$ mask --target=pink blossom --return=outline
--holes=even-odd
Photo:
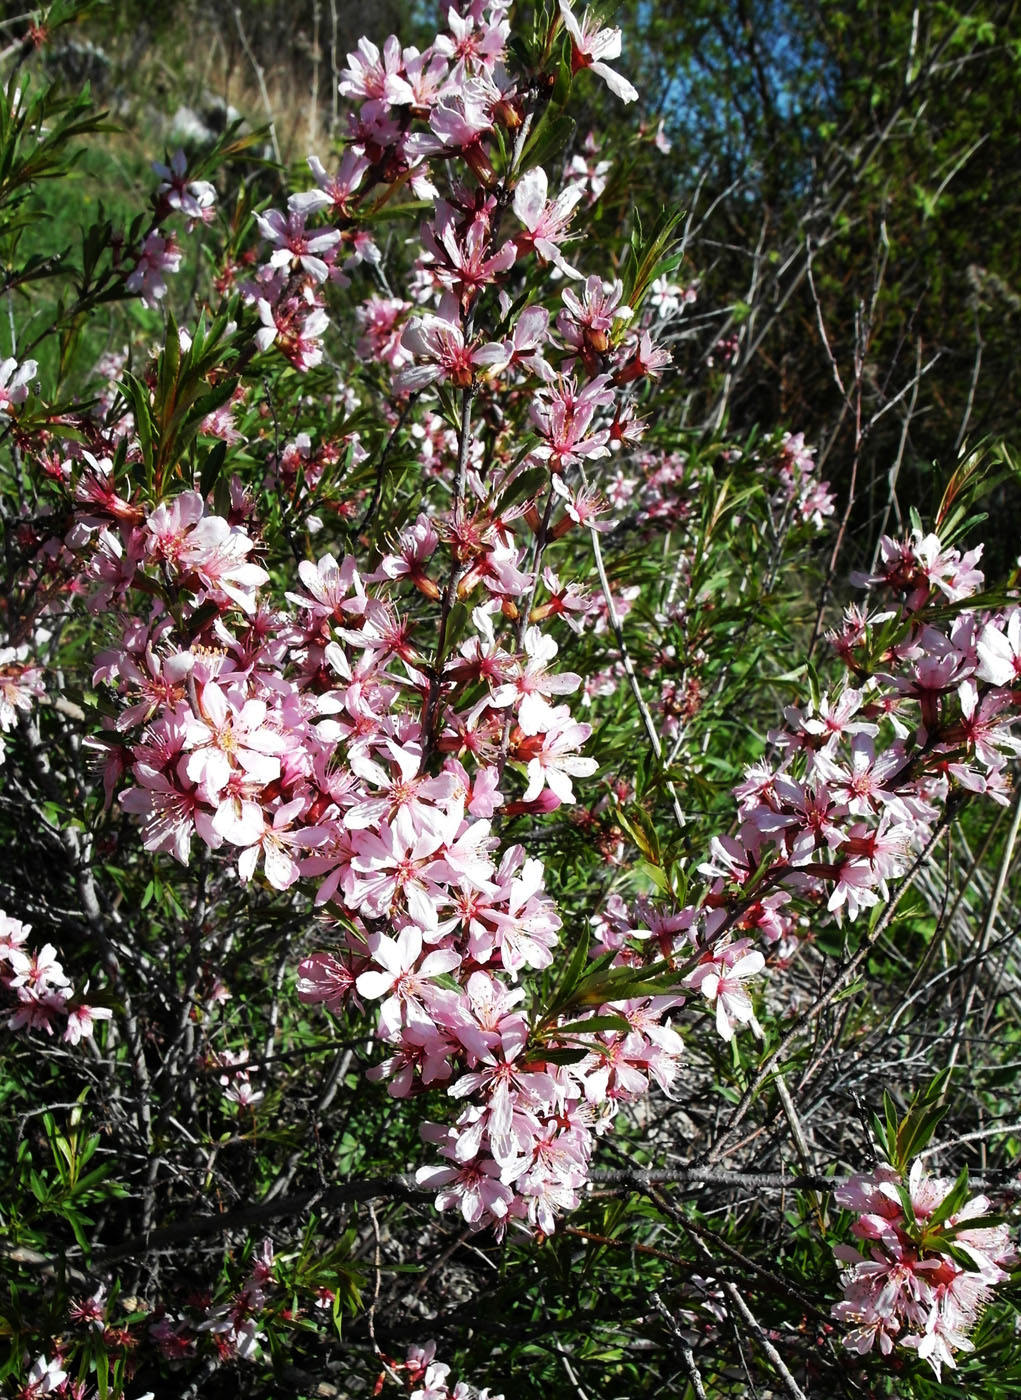
[[[553,673],[548,666],[558,652],[557,642],[534,625],[525,629],[524,640],[525,658],[516,675],[509,682],[497,687],[493,694],[493,705],[500,706],[517,705],[517,721],[525,735],[536,735],[545,731],[554,720],[554,713],[546,697],[570,693],[580,686],[582,677],[570,672]]]
[[[15,647],[0,647],[0,732],[10,732],[17,722],[18,712],[27,713],[31,711],[34,701],[45,695],[41,669],[28,661],[29,653],[27,646]]]
[[[715,1008],[717,1032],[724,1041],[731,1041],[737,1025],[750,1021],[753,1015],[753,1006],[743,982],[761,972],[765,964],[764,956],[756,950],[749,951],[749,940],[741,940],[735,943],[719,945],[698,964],[685,980],[687,985],[702,993]]]
[[[402,346],[422,363],[401,370],[394,379],[397,391],[418,390],[433,382],[449,382],[459,388],[469,387],[479,370],[498,372],[510,362],[511,350],[508,345],[495,342],[472,345],[466,342],[457,311],[456,298],[446,297],[441,304],[439,315],[425,314],[408,322],[401,339]]]
[[[307,162],[318,187],[317,193],[326,197],[324,201],[314,201],[317,207],[347,215],[356,190],[370,167],[369,159],[354,146],[349,146],[344,152],[340,165],[335,174],[330,175],[316,155],[308,156]],[[296,209],[300,212],[307,212],[311,205],[304,195],[291,196]]]
[[[985,623],[977,638],[976,649],[979,662],[976,672],[978,678],[998,686],[1016,685],[1021,679],[1021,608],[1015,607],[1008,612],[1005,621]]]
[[[135,265],[125,281],[125,290],[131,293],[139,293],[143,304],[155,311],[160,301],[166,294],[167,288],[164,273],[176,273],[179,269],[182,255],[172,233],[164,236],[154,231],[148,234],[137,256]]]
[[[548,178],[542,167],[535,167],[522,176],[515,190],[512,209],[527,231],[515,240],[520,251],[532,248],[547,262],[551,263],[567,276],[580,277],[580,273],[566,261],[561,250],[574,210],[582,195],[582,189],[576,185],[566,187],[552,202],[548,198]]]
[[[484,9],[478,5],[469,6],[463,17],[452,4],[447,13],[448,33],[438,35],[433,46],[437,54],[456,60],[458,67],[478,67],[489,71],[502,56],[511,28],[501,6],[495,5]]]
[[[112,1018],[112,1010],[106,1007],[91,1006],[83,1002],[78,1002],[69,1007],[67,1025],[63,1038],[68,1044],[77,1045],[83,1039],[89,1038],[93,1035],[95,1022]]]
[[[539,391],[530,409],[530,415],[542,439],[540,445],[533,449],[532,456],[538,461],[547,463],[553,473],[562,474],[567,467],[609,455],[609,429],[592,430],[591,424],[598,409],[613,402],[613,393],[607,389],[608,375],[599,375],[579,391],[572,379],[563,379]]]
[[[305,372],[323,361],[322,337],[329,325],[328,315],[321,307],[296,298],[272,306],[265,298],[258,300],[258,309],[261,325],[255,337],[259,349],[263,351],[275,344],[299,372]]]
[[[327,229],[310,232],[305,229],[305,213],[290,207],[286,216],[273,209],[256,216],[256,221],[264,239],[272,245],[273,251],[270,258],[270,266],[274,268],[289,268],[296,265],[316,282],[326,282],[330,270],[328,262],[321,255],[330,252],[340,241],[341,235],[338,230]]]
[[[390,35],[385,41],[382,53],[376,44],[364,37],[360,39],[356,51],[347,55],[348,68],[342,71],[339,89],[342,95],[355,98],[377,100],[386,98],[401,70],[402,58],[400,43],[396,36]],[[397,91],[403,91],[398,81]]]
[[[516,248],[508,241],[493,253],[490,244],[490,227],[487,219],[476,215],[466,227],[460,226],[454,209],[444,201],[439,201],[434,223],[424,225],[422,232],[423,242],[430,257],[430,268],[443,287],[456,293],[463,308],[467,309],[480,291],[498,280],[516,261]]]
[[[575,799],[570,778],[591,776],[598,768],[596,760],[578,755],[577,749],[591,735],[591,725],[573,722],[568,707],[562,706],[552,710],[550,727],[540,736],[534,756],[529,758],[527,766],[528,785],[523,797],[524,802],[534,800],[547,786],[562,803],[573,803]]]
[[[500,1165],[492,1158],[480,1156],[471,1161],[419,1168],[414,1175],[418,1184],[437,1191],[436,1209],[459,1208],[466,1224],[479,1228],[489,1221],[501,1221],[506,1217],[509,1205],[513,1198],[513,1191],[499,1180],[501,1173]],[[441,1155],[454,1156],[451,1148],[441,1148]]]
[[[287,746],[283,736],[266,726],[267,704],[261,700],[246,700],[224,692],[217,684],[209,683],[202,687],[197,714],[186,722],[183,747],[187,755],[179,766],[183,776],[213,795],[223,791],[234,773],[241,773],[256,783],[268,783],[277,778],[280,772],[279,756]]]
[[[169,166],[160,162],[152,162],[152,169],[161,180],[157,193],[163,200],[167,208],[182,212],[191,220],[197,221],[205,219],[211,211],[216,199],[215,187],[206,180],[187,180],[187,160],[183,150],[178,149],[171,158]]]

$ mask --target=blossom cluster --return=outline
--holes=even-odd
[[[515,46],[504,0],[464,0],[427,49],[363,40],[347,60],[340,92],[354,104],[343,149],[327,163],[309,156],[312,185],[235,218],[213,281],[222,303],[197,310],[130,374],[127,348],[99,361],[99,394],[86,405],[29,403],[36,360],[0,362],[0,428],[26,463],[7,537],[18,587],[0,660],[0,732],[44,733],[85,711],[94,730],[59,775],[83,789],[87,752],[107,798],[89,838],[114,871],[126,846],[193,868],[180,882],[203,893],[191,927],[156,908],[134,1008],[156,1016],[112,1072],[133,1073],[160,1116],[144,1126],[150,1174],[145,1229],[161,1182],[180,1203],[184,1184],[162,1166],[167,1127],[205,1132],[224,1162],[294,1140],[268,1122],[305,1066],[276,1019],[284,997],[350,1022],[313,1125],[358,1053],[373,1059],[366,1078],[416,1113],[427,1156],[413,1178],[462,1229],[548,1237],[584,1199],[600,1140],[648,1094],[676,1095],[689,1045],[716,1068],[756,1019],[765,987],[820,924],[873,921],[965,793],[1007,802],[1021,696],[1021,605],[981,596],[980,554],[919,530],[881,542],[867,598],[828,637],[844,675],[826,691],[811,677],[733,793],[732,817],[699,849],[693,823],[678,842],[642,839],[669,806],[685,828],[677,770],[697,753],[686,732],[725,663],[706,654],[714,625],[733,636],[726,555],[706,485],[743,474],[740,512],[779,570],[788,540],[823,530],[836,505],[802,433],[784,433],[747,452],[667,431],[647,411],[699,292],[675,255],[644,254],[640,227],[627,253],[597,267],[582,227],[611,173],[593,134],[562,162],[548,153],[564,88],[587,69],[625,103],[638,95],[614,67],[622,36],[564,1]],[[925,1177],[918,1162],[908,1176],[884,1165],[836,1193],[855,1213],[859,1250],[839,1248],[845,1297],[834,1309],[852,1352],[912,1350],[939,1375],[967,1350],[977,1317],[1016,1260],[1006,1230],[964,1186]],[[24,1351],[22,1400],[50,1394],[81,1400],[103,1357],[119,1395],[145,1350],[169,1370],[276,1359],[285,1328],[313,1333],[341,1316],[341,1270],[311,1260],[312,1225],[298,1261],[265,1242],[228,1282],[169,1301],[123,1299],[116,1284],[75,1300],[56,1334]],[[161,309],[183,259],[172,219],[193,230],[212,221],[218,196],[180,151],[158,165],[149,230],[113,244],[114,289]],[[73,988],[51,943],[36,950],[28,926],[0,912],[0,985],[8,1027],[76,1044],[112,1013]],[[263,1010],[248,988],[229,1029],[209,1014],[239,966],[214,951],[245,886],[256,918],[317,910],[316,933],[282,949],[262,1050],[250,1060]],[[398,1360],[379,1351],[380,1377],[418,1400],[502,1400],[453,1377],[431,1341]],[[173,1104],[184,1065],[239,1111],[220,1140]],[[692,1346],[727,1315],[718,1280],[691,1275],[699,1311],[674,1313]],[[555,857],[575,843],[604,858],[607,896],[578,895]],[[610,767],[631,700],[637,700],[653,757]],[[641,596],[654,564],[623,570],[653,542],[675,573]],[[376,241],[405,214],[422,221],[416,239]],[[62,659],[85,652],[90,678],[67,687]],[[725,370],[742,354],[737,332],[709,352]],[[263,944],[246,934],[233,947],[259,971]],[[142,907],[159,897],[164,861],[158,858]],[[174,1008],[176,947],[188,969]],[[15,790],[25,774],[20,748],[8,770]],[[302,1170],[300,1144],[279,1184]],[[348,304],[348,336],[331,321]]]
[[[558,643],[540,624],[565,616],[578,626],[594,605],[544,564],[545,547],[593,520],[596,498],[573,482],[582,468],[641,436],[629,400],[639,382],[657,377],[668,361],[646,330],[632,332],[622,284],[580,274],[562,255],[578,190],[552,197],[542,168],[494,174],[495,122],[522,136],[534,115],[501,66],[508,29],[502,5],[449,14],[450,31],[424,53],[362,41],[341,84],[362,105],[337,174],[310,161],[317,187],[256,218],[266,253],[240,292],[259,317],[254,348],[281,351],[299,372],[315,366],[326,327],[322,290],[377,254],[355,217],[360,197],[382,182],[429,194],[430,166],[462,160],[475,184],[453,182],[422,230],[415,310],[387,328],[395,402],[445,385],[470,396],[531,388],[535,448],[514,466],[509,427],[496,469],[477,471],[467,429],[455,437],[464,479],[450,506],[422,512],[369,573],[351,557],[302,562],[285,611],[270,602],[249,503],[239,488],[225,517],[194,489],[149,505],[124,468],[144,455],[132,413],[93,422],[89,444],[49,458],[46,470],[72,501],[72,525],[37,551],[38,566],[51,576],[64,570],[93,612],[122,617],[122,632],[97,659],[94,681],[117,692],[120,708],[97,743],[109,798],[141,821],[145,846],[187,863],[194,839],[231,854],[242,882],[261,874],[278,891],[305,880],[341,925],[340,946],[301,965],[300,996],[330,1006],[377,1004],[387,1058],[374,1072],[396,1097],[443,1085],[461,1109],[454,1126],[427,1129],[442,1162],[422,1175],[473,1227],[519,1219],[547,1233],[558,1210],[576,1204],[595,1137],[624,1101],[674,1076],[681,1040],[659,1024],[670,998],[635,997],[603,1010],[534,1024],[522,977],[551,967],[562,921],[545,890],[543,865],[515,841],[501,850],[492,822],[574,805],[574,784],[597,766],[579,751],[592,730],[565,703],[581,677],[555,669]],[[564,290],[558,315],[536,302],[510,316],[509,274],[528,259],[555,266],[578,285]],[[574,63],[603,75],[620,35],[575,20],[563,6]],[[157,205],[195,218],[212,203],[177,158],[164,171]],[[242,1061],[218,1062],[227,1095],[250,1108],[257,1100]],[[484,292],[498,292],[499,335],[483,342],[473,327]],[[512,505],[515,479],[535,466],[550,473],[544,513],[537,490]],[[282,450],[277,469],[296,459],[306,480],[318,466],[310,440]],[[522,232],[501,238],[502,207],[508,202]],[[461,605],[460,635],[445,638],[454,605]],[[442,644],[433,652],[426,635],[438,625]]]
[[[280,1292],[274,1267],[275,1253],[272,1241],[266,1238],[254,1253],[247,1276],[225,1301],[215,1302],[207,1296],[193,1298],[187,1307],[180,1309],[159,1308],[147,1326],[148,1338],[168,1362],[179,1363],[194,1354],[204,1340],[212,1341],[220,1361],[239,1359],[249,1361],[257,1357],[266,1338],[259,1325],[261,1317],[271,1305],[279,1306]],[[316,1299],[316,1306],[324,1308],[332,1305],[332,1296],[325,1293]]]
[[[818,529],[823,528],[824,520],[835,513],[835,503],[827,481],[819,480],[812,449],[805,444],[804,435],[787,433],[783,435],[778,462],[776,466],[777,487],[774,499],[774,508],[781,519],[790,512],[801,522],[811,523]]]
[[[450,1382],[451,1367],[447,1363],[436,1361],[436,1342],[410,1345],[404,1362],[388,1361],[386,1370],[380,1378],[377,1389],[382,1387],[388,1373],[406,1388],[411,1400],[503,1400],[503,1396],[494,1394],[489,1388],[476,1389],[464,1381]]]
[[[0,733],[10,733],[16,725],[19,711],[23,714],[31,712],[34,702],[45,695],[42,669],[32,659],[30,648],[24,643],[18,647],[0,647]],[[0,744],[0,766],[4,761],[5,748]]]
[[[473,306],[488,287],[502,288],[515,266],[531,255],[570,278],[582,277],[564,256],[573,213],[583,194],[585,180],[569,170],[564,191],[552,198],[543,168],[498,172],[494,165],[499,131],[512,135],[516,161],[536,114],[504,65],[509,26],[504,3],[449,10],[447,30],[422,52],[390,36],[381,48],[363,38],[341,76],[340,92],[358,106],[341,163],[334,172],[310,156],[315,188],[290,195],[287,207],[256,216],[269,255],[239,287],[245,300],[259,311],[258,348],[276,347],[301,371],[320,363],[328,316],[323,292],[329,283],[344,286],[358,265],[379,266],[381,253],[360,215],[371,214],[381,186],[406,186],[416,198],[434,202],[434,215],[422,227],[422,250],[412,277],[412,300],[372,294],[360,309],[364,347],[393,369],[397,393],[416,391],[436,382],[465,387],[476,379],[524,370],[554,380],[541,348],[549,342],[549,315],[539,307],[525,309],[503,340],[485,342],[472,334]],[[629,308],[604,311],[606,295],[595,277],[581,300],[569,300],[559,322],[566,345],[580,349],[590,374],[611,369],[621,384],[661,370],[667,359],[647,335],[634,337],[612,367],[598,359],[610,348],[606,329],[632,314]],[[559,19],[569,37],[574,70],[590,67],[627,101],[638,95],[604,61],[620,54],[620,30],[599,28],[587,14],[581,22],[563,2]],[[575,385],[555,386],[553,414],[573,418]],[[510,192],[520,231],[512,237],[500,236],[501,210]],[[574,436],[582,440],[595,408],[612,403],[596,389]],[[443,195],[436,182],[441,167],[465,170],[469,181],[451,179]],[[440,305],[407,320],[413,305],[437,297]],[[238,278],[236,268],[224,278],[221,290]],[[608,292],[619,304],[620,286]]]
[[[166,276],[179,272],[183,253],[175,232],[167,227],[167,220],[175,215],[183,215],[189,232],[199,224],[210,222],[215,212],[216,192],[211,182],[189,177],[185,153],[178,149],[168,163],[153,162],[152,169],[160,179],[156,194],[152,224],[133,256],[134,260],[123,284],[127,292],[138,296],[145,306],[155,310],[167,293]]]
[[[0,910],[0,987],[14,1003],[7,1025],[10,1030],[30,1029],[44,1032],[49,1036],[62,1027],[62,1040],[74,1046],[93,1035],[95,1022],[111,1018],[113,1012],[107,1007],[92,1004],[87,1000],[88,984],[77,994],[60,961],[55,947],[49,943],[36,950],[29,943],[30,926]]]
[[[68,1317],[73,1330],[94,1335],[114,1359],[121,1355],[131,1358],[129,1372],[139,1362],[142,1325],[149,1342],[170,1365],[178,1369],[206,1341],[212,1343],[219,1361],[254,1361],[259,1357],[266,1335],[258,1328],[261,1315],[284,1308],[284,1317],[293,1322],[300,1314],[293,1311],[294,1293],[282,1293],[275,1269],[275,1253],[272,1241],[266,1239],[253,1255],[249,1274],[227,1302],[217,1303],[194,1294],[186,1308],[171,1311],[159,1306],[149,1322],[119,1325],[113,1320],[107,1289],[101,1284],[91,1295],[73,1300]],[[382,1356],[385,1368],[379,1376],[374,1393],[379,1394],[388,1381],[395,1383],[413,1400],[503,1400],[503,1396],[460,1380],[451,1380],[451,1365],[436,1359],[436,1342],[410,1345],[403,1361]],[[69,1375],[71,1338],[65,1335],[49,1355],[41,1355],[29,1366],[26,1382],[16,1393],[16,1400],[36,1400],[45,1395],[59,1396],[66,1400],[87,1400],[88,1386]],[[328,1287],[319,1287],[312,1302],[312,1311],[329,1313],[335,1297]],[[136,1400],[154,1400],[151,1391]]]
[[[89,1390],[86,1380],[75,1381],[65,1366],[69,1363],[58,1347],[55,1355],[49,1356],[42,1354],[29,1364],[29,1356],[25,1357],[26,1380],[13,1394],[16,1400],[37,1400],[44,1395],[54,1395],[66,1400],[86,1400]],[[137,1400],[154,1400],[153,1391],[137,1397]]]
[[[251,1108],[263,1099],[263,1092],[254,1087],[251,1080],[251,1072],[248,1066],[249,1052],[245,1049],[234,1051],[228,1049],[213,1053],[210,1059],[210,1068],[220,1071],[218,1078],[225,1099],[245,1109]]]
[[[848,1327],[843,1345],[863,1355],[875,1347],[888,1356],[896,1346],[912,1350],[941,1378],[942,1367],[956,1368],[955,1354],[975,1350],[968,1336],[996,1286],[1008,1280],[1007,1270],[1018,1260],[1005,1223],[992,1218],[990,1201],[981,1193],[966,1201],[957,1183],[927,1174],[920,1159],[915,1159],[906,1180],[886,1163],[867,1175],[856,1176],[834,1193],[837,1203],[857,1214],[851,1229],[861,1246],[836,1245],[834,1252],[843,1269],[844,1298],[833,1307],[832,1315]]]
[[[19,1396],[19,1400],[48,1393],[84,1400],[86,1386],[67,1377],[73,1345],[78,1340],[100,1341],[112,1361],[126,1360],[129,1375],[144,1360],[149,1349],[176,1369],[197,1355],[214,1355],[219,1363],[258,1360],[266,1341],[265,1327],[280,1314],[290,1323],[301,1317],[306,1325],[326,1324],[336,1299],[333,1290],[308,1278],[290,1276],[282,1284],[273,1240],[264,1239],[251,1253],[246,1273],[225,1298],[201,1288],[192,1289],[183,1303],[160,1301],[143,1308],[136,1299],[136,1316],[124,1317],[124,1302],[101,1284],[89,1295],[74,1297],[69,1304],[66,1329],[53,1345],[54,1359],[36,1363],[37,1376]]]
[[[249,880],[261,862],[269,884],[284,890],[303,877],[317,885],[316,901],[344,913],[339,948],[303,962],[298,995],[333,1010],[379,1002],[378,1032],[391,1053],[372,1073],[400,1097],[438,1086],[466,1104],[453,1125],[426,1127],[442,1161],[418,1175],[475,1227],[519,1218],[547,1234],[584,1185],[594,1140],[623,1102],[674,1079],[683,1046],[662,1018],[683,1003],[681,994],[612,999],[571,1022],[536,1026],[529,1017],[521,976],[551,966],[561,921],[544,890],[542,865],[515,843],[497,858],[491,820],[500,811],[546,811],[574,800],[573,781],[595,767],[576,752],[590,730],[553,701],[577,688],[580,677],[551,670],[557,643],[526,626],[517,656],[499,645],[493,627],[495,601],[473,610],[473,633],[446,662],[442,723],[429,717],[431,688],[409,619],[401,617],[393,584],[424,594],[439,535],[422,516],[369,583],[351,559],[302,564],[294,615],[268,612],[259,594],[266,572],[249,561],[251,538],[186,492],[138,524],[130,517],[124,555],[195,591],[188,610],[216,612],[202,643],[183,648],[161,609],[147,628],[135,617],[122,647],[101,656],[97,677],[119,688],[126,704],[116,724],[123,733],[142,726],[140,740],[109,751],[111,782],[123,768],[132,782],[120,802],[142,820],[146,847],[187,859],[194,834],[212,848],[236,848],[239,877]],[[953,784],[1004,798],[1006,760],[1020,746],[1012,730],[1018,608],[999,615],[960,613],[946,633],[922,619],[932,592],[964,599],[981,581],[973,560],[919,537],[883,546],[888,567],[870,581],[900,595],[900,633],[879,659],[860,656],[874,627],[898,619],[898,609],[871,615],[856,636],[857,610],[833,640],[857,680],[803,710],[792,706],[770,738],[777,759],[754,766],[737,792],[741,825],[712,842],[701,901],[666,912],[646,901],[633,913],[613,899],[597,922],[597,948],[619,966],[664,962],[679,971],[679,988],[704,1000],[725,1040],[753,1015],[747,985],[773,949],[789,953],[805,906],[852,920],[877,903],[928,837]],[[524,790],[508,803],[507,783],[517,771]]]
[[[87,1385],[71,1378],[73,1345],[78,1338],[101,1343],[112,1361],[125,1359],[129,1376],[145,1358],[150,1348],[176,1371],[196,1355],[214,1355],[219,1363],[258,1361],[267,1341],[266,1328],[279,1320],[311,1329],[328,1325],[336,1300],[335,1290],[318,1280],[329,1275],[315,1266],[307,1275],[292,1273],[293,1257],[278,1257],[273,1241],[267,1238],[251,1251],[246,1272],[225,1297],[193,1288],[184,1303],[158,1302],[133,1318],[123,1318],[124,1302],[113,1297],[104,1284],[70,1302],[64,1334],[31,1366],[26,1383],[17,1393],[17,1400],[33,1400],[48,1393],[70,1400],[86,1400]],[[404,1360],[382,1357],[385,1367],[374,1392],[378,1394],[387,1380],[395,1382],[415,1400],[503,1400],[502,1396],[451,1379],[451,1366],[436,1359],[436,1342],[410,1345]],[[137,1400],[152,1400],[152,1393]]]
[[[965,555],[917,532],[902,541],[882,540],[882,569],[860,582],[886,595],[886,606],[869,612],[853,605],[830,641],[850,673],[841,686],[803,706],[786,706],[783,725],[769,733],[770,754],[751,766],[737,789],[737,829],[711,839],[708,859],[698,868],[708,882],[699,900],[668,912],[642,901],[633,910],[614,894],[594,921],[597,948],[613,954],[617,964],[644,965],[654,956],[675,964],[695,957],[683,984],[706,999],[725,1040],[754,1014],[747,981],[763,971],[768,956],[782,961],[794,951],[801,921],[826,915],[851,922],[889,898],[889,884],[904,874],[932,835],[952,792],[978,792],[1005,803],[1009,792],[1008,763],[1021,749],[1016,729],[1021,681],[1021,607],[992,611],[962,606],[982,585],[977,551]],[[943,600],[961,604],[951,622],[927,620]]]
[[[373,1073],[398,1097],[441,1084],[466,1104],[452,1130],[429,1129],[444,1164],[421,1175],[472,1224],[502,1223],[510,1211],[548,1233],[556,1210],[576,1203],[597,1129],[609,1122],[618,1103],[674,1076],[681,1040],[657,1022],[669,999],[628,1001],[618,1009],[619,1032],[600,1029],[587,1052],[552,1026],[541,1044],[532,1044],[521,976],[551,966],[561,921],[543,887],[543,865],[515,843],[498,855],[491,820],[498,811],[545,812],[575,801],[573,783],[596,767],[577,751],[590,732],[560,700],[578,687],[580,677],[553,669],[558,644],[535,625],[525,627],[517,654],[500,646],[493,629],[496,601],[474,608],[471,631],[445,662],[442,717],[430,718],[430,689],[410,617],[400,614],[398,585],[421,597],[438,535],[423,516],[368,583],[351,558],[299,565],[302,592],[289,595],[294,612],[273,612],[261,597],[267,573],[250,559],[253,541],[243,528],[207,512],[199,493],[187,492],[147,513],[88,490],[89,520],[105,509],[112,550],[85,534],[96,593],[109,607],[148,574],[147,597],[159,578],[178,600],[179,625],[159,603],[148,619],[130,613],[121,643],[98,657],[96,680],[115,688],[123,700],[104,754],[108,790],[129,779],[119,804],[142,821],[144,845],[187,863],[195,836],[212,849],[234,850],[239,879],[250,880],[260,866],[269,885],[282,890],[305,878],[315,889],[315,901],[344,914],[343,948],[305,960],[298,995],[331,1008],[379,1002],[379,1032],[391,1054]],[[256,1101],[243,1065],[221,1065],[228,1094],[247,1106]],[[74,468],[101,480],[110,468],[94,459]],[[201,637],[184,646],[193,618],[206,615]],[[576,1063],[555,1064],[566,1051]]]
[[[329,172],[316,156],[308,159],[316,188],[290,195],[286,210],[270,209],[256,218],[269,255],[240,286],[244,299],[257,308],[261,324],[257,339],[260,351],[275,346],[301,371],[320,364],[329,317],[323,293],[327,284],[348,285],[350,272],[360,265],[378,266],[382,254],[359,216],[381,184],[397,188],[405,183],[414,197],[436,202],[436,214],[423,230],[424,251],[419,265],[418,300],[426,299],[432,286],[455,294],[465,315],[481,289],[498,281],[529,249],[562,260],[559,250],[578,191],[548,206],[520,189],[514,200],[529,221],[522,238],[493,247],[496,175],[492,161],[497,126],[519,132],[531,117],[503,63],[510,29],[504,4],[472,5],[464,15],[450,9],[447,30],[422,52],[391,35],[381,48],[362,38],[341,76],[340,93],[359,106],[350,123],[350,137],[338,169]],[[466,343],[461,323],[441,307],[436,320],[418,327],[434,357],[455,378],[487,363],[483,348]],[[367,333],[386,344],[391,365],[398,370],[407,357],[393,323],[411,304],[399,298],[373,297],[362,313]],[[605,75],[601,57],[620,47],[620,31],[597,31],[586,21],[583,33],[566,3],[562,13],[581,63]],[[442,199],[434,178],[435,165],[462,162],[479,186],[454,185],[451,199]],[[402,387],[412,389],[441,376],[439,368],[420,372]],[[221,278],[221,291],[237,279],[237,267]],[[531,171],[533,182],[545,176]]]

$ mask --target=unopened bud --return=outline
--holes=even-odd
[[[425,596],[434,602],[440,598],[440,590],[437,584],[424,574],[412,573],[409,577],[414,586]]]
[[[541,792],[537,798],[527,802],[519,800],[510,802],[502,809],[504,814],[509,817],[526,814],[544,814],[557,810],[561,804],[560,798],[547,787]]]
[[[493,108],[494,119],[509,130],[516,130],[522,125],[522,117],[515,104],[507,99],[500,99]]]
[[[645,376],[647,370],[639,358],[635,358],[613,374],[612,381],[618,388]]]
[[[484,575],[484,569],[479,563],[466,572],[459,582],[457,589],[458,599],[463,600],[478,586]]]
[[[481,184],[487,189],[496,184],[497,178],[494,170],[480,141],[476,141],[462,152],[466,162]]]

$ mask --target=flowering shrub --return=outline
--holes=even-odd
[[[151,209],[127,230],[92,230],[62,271],[75,295],[40,341],[121,302],[153,314],[151,337],[91,366],[87,392],[64,396],[64,352],[51,385],[26,349],[0,366],[7,579],[0,685],[9,821],[28,824],[0,920],[0,966],[22,1115],[72,1095],[67,1133],[51,1108],[36,1144],[19,1127],[12,1172],[14,1263],[45,1268],[7,1317],[12,1395],[120,1395],[186,1382],[192,1395],[222,1376],[253,1394],[267,1371],[312,1393],[349,1365],[362,1391],[398,1386],[416,1397],[482,1395],[434,1360],[436,1310],[381,1308],[387,1242],[400,1236],[444,1301],[465,1284],[441,1272],[457,1252],[501,1271],[510,1308],[516,1259],[576,1274],[575,1243],[630,1250],[677,1267],[678,1257],[639,1237],[647,1208],[680,1228],[699,1301],[639,1279],[630,1319],[680,1356],[695,1393],[726,1361],[693,1353],[688,1318],[722,1313],[764,1340],[761,1365],[798,1395],[832,1329],[814,1295],[786,1362],[714,1257],[744,1258],[660,1190],[667,1181],[711,1181],[739,1145],[739,1128],[791,1042],[880,953],[900,902],[968,797],[1010,805],[1021,667],[1017,589],[984,590],[980,547],[962,548],[968,503],[988,481],[974,457],[951,480],[934,527],[881,538],[876,563],[818,653],[803,586],[784,592],[837,510],[803,435],[782,429],[746,442],[678,427],[668,375],[694,293],[670,217],[590,238],[584,208],[606,189],[589,144],[570,152],[572,86],[599,82],[626,104],[639,95],[617,70],[622,34],[565,3],[515,37],[504,5],[474,0],[425,48],[361,39],[338,84],[351,105],[349,139],[331,165],[310,156],[303,188],[218,192],[255,138],[230,131],[200,157],[154,162]],[[876,1379],[895,1342],[941,1375],[1014,1260],[1005,1224],[974,1225],[990,1203],[899,1162],[836,1188],[871,1256],[847,1253],[841,1318]],[[11,80],[1,132],[29,190],[93,124],[80,105]],[[687,1111],[713,1087],[731,1109],[673,1178],[661,1168],[660,1104]],[[827,1191],[780,1073],[774,1085],[811,1192]],[[818,1220],[806,1258],[835,1293],[826,1219],[810,1194],[796,1227]],[[589,1340],[551,1356],[628,1368],[626,1349]],[[200,1239],[193,1255],[164,1273],[139,1263]],[[23,214],[8,182],[5,233],[17,250]],[[527,1363],[529,1303],[506,1333]],[[198,299],[174,292],[187,258],[195,260]],[[484,1351],[468,1368],[511,1390]],[[325,1052],[331,1063],[310,1092],[304,1070]],[[779,671],[795,634],[809,659]],[[56,945],[86,979],[74,993]],[[71,1272],[47,1262],[59,1235]]]

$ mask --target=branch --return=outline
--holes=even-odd
[[[847,984],[892,922],[895,914],[916,873],[931,854],[953,816],[948,809],[943,815],[932,835],[907,872],[897,891],[873,929],[868,933],[858,950],[842,964],[826,989],[806,1012],[802,1014],[763,1064],[732,1113],[727,1130],[719,1144],[711,1150],[705,1160],[712,1163],[724,1156],[733,1140],[735,1130],[747,1113],[758,1092],[771,1076],[805,1028],[833,1001]]]
[[[325,1190],[310,1190],[215,1215],[194,1216],[134,1237],[114,1246],[98,1247],[92,1251],[92,1260],[103,1263],[127,1256],[141,1254],[167,1246],[208,1236],[256,1227],[289,1215],[298,1215],[315,1206],[331,1209],[341,1205],[370,1200],[420,1200],[436,1194],[433,1189],[418,1186],[410,1175],[394,1174],[386,1177],[356,1179]]]
[[[641,691],[634,665],[625,641],[620,620],[617,614],[603,560],[597,531],[591,530],[594,559],[607,608],[608,618],[616,640],[623,667],[647,736],[655,757],[662,768],[663,764],[663,754],[661,741],[650,711]],[[670,797],[674,815],[679,829],[683,829],[687,823],[672,779],[665,779],[665,787]],[[583,471],[583,480],[588,484]]]

